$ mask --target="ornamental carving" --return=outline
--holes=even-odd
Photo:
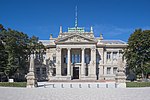
[[[75,36],[73,37],[67,38],[69,39],[65,42],[89,42],[83,38],[79,36]]]
[[[95,46],[94,48],[93,46],[91,49],[92,52],[95,52],[96,50]]]
[[[56,49],[57,52],[60,52],[61,50],[60,46],[59,48],[58,46]]]

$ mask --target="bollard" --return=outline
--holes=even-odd
[[[70,88],[73,88],[72,85],[73,84],[70,84]]]
[[[55,84],[53,84],[53,88],[55,88]]]
[[[106,88],[108,88],[108,84],[106,84]]]
[[[81,85],[82,84],[79,84],[79,88],[82,88]]]
[[[117,88],[117,83],[115,83],[115,88]]]
[[[99,84],[97,84],[97,88],[99,88]]]
[[[64,88],[63,84],[61,84],[61,87]]]
[[[90,84],[88,84],[88,88],[90,88]]]

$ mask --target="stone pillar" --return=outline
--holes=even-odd
[[[108,52],[104,51],[104,64],[108,63],[107,62],[106,59],[107,61],[107,53]]]
[[[71,69],[70,62],[70,50],[72,49],[68,48],[67,47],[68,51],[68,55],[67,53],[68,58],[67,65],[67,76],[68,76],[72,75],[70,74],[71,70],[69,69]]]
[[[61,76],[61,48],[57,47],[56,50],[56,76]]]
[[[109,73],[113,75],[113,67],[111,67],[111,72]]]
[[[94,47],[92,48],[91,49],[91,59],[89,73],[89,77],[92,79],[96,80],[96,48]]]
[[[82,56],[81,69],[81,76],[85,76],[85,62],[84,64],[85,60],[84,62],[85,58],[85,54],[84,56],[85,52],[84,54],[85,48],[82,48]]]
[[[118,49],[117,56],[117,62],[119,58],[119,51]]]
[[[111,53],[111,64],[113,64],[113,50]]]
[[[35,73],[34,59],[34,57],[32,53],[30,57],[30,62],[29,73],[28,73],[26,78],[27,80],[27,86],[25,87],[29,88],[33,88],[39,86],[37,84],[37,80],[35,76],[36,76]]]

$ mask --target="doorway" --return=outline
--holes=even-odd
[[[73,67],[73,79],[79,79],[79,67]]]

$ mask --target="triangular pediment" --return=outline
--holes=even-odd
[[[67,36],[63,38],[61,38],[54,42],[57,43],[96,43],[96,41],[92,39],[88,38],[78,34],[74,34],[74,35]]]

